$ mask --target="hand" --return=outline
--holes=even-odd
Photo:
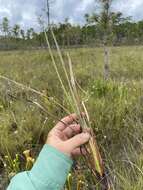
[[[75,123],[76,120],[78,119],[76,114],[72,114],[64,118],[59,122],[56,125],[49,133],[48,136],[46,143],[50,145],[55,148],[61,152],[70,156],[80,155],[81,153],[81,151],[80,146],[88,142],[90,138],[90,134],[88,129],[87,132],[85,132],[79,133],[81,132],[80,125]],[[84,150],[83,151],[84,153]]]

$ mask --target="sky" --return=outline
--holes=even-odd
[[[2,19],[4,16],[8,17],[12,26],[16,23],[21,25],[22,28],[26,29],[32,27],[36,29],[39,27],[37,21],[38,16],[41,15],[43,11],[46,6],[46,0],[0,0],[0,23]],[[51,4],[51,20],[54,22],[60,22],[64,21],[65,18],[69,18],[70,22],[74,23],[78,23],[80,24],[84,23],[84,14],[86,13],[90,13],[96,10],[98,6],[94,6],[95,4],[95,0],[51,0],[49,0],[54,2],[52,3]],[[125,16],[131,16],[135,20],[139,20],[143,19],[143,0],[114,0],[113,6],[112,9],[116,11],[121,11],[124,15]]]

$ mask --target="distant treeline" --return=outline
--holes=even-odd
[[[82,26],[78,25],[73,25],[66,19],[64,23],[62,23],[51,25],[54,32],[58,42],[62,47],[81,46],[100,46],[104,40],[103,38],[105,30],[104,29],[99,22],[96,21],[95,15],[91,17],[87,13],[85,16],[86,23]],[[27,30],[21,29],[20,25],[16,24],[14,27],[10,27],[8,18],[4,17],[1,26],[0,49],[2,50],[6,49],[37,48],[45,48],[46,46],[45,38],[44,33],[42,30],[38,33],[32,28]],[[143,20],[135,22],[130,19],[132,18],[123,18],[122,13],[116,13],[116,15],[113,13],[112,26],[108,35],[109,40],[111,44],[115,46],[120,45],[143,45]],[[50,31],[47,28],[47,33],[49,37],[52,46],[53,43]]]

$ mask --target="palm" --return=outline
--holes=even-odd
[[[76,119],[77,121],[77,116],[74,114],[71,115],[64,118],[59,122],[58,123],[51,131],[48,136],[48,138],[47,143],[53,146],[62,152],[68,154],[69,156],[76,155],[80,155],[81,153],[80,148],[79,146],[84,143],[82,143],[83,139],[81,138],[79,138],[80,132],[81,132],[80,125],[75,123]]]

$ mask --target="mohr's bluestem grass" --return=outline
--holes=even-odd
[[[63,73],[62,73],[60,73],[56,64],[49,41],[46,31],[45,32],[45,36],[48,47],[51,57],[53,64],[59,80],[61,84],[61,87],[64,93],[65,97],[71,106],[73,112],[77,114],[79,119],[79,122],[81,126],[82,130],[89,128],[91,129],[91,125],[90,124],[90,120],[86,107],[84,103],[80,97],[76,86],[75,78],[72,66],[72,62],[69,54],[67,54],[68,62],[68,67],[69,71],[67,71],[63,57],[60,49],[53,31],[54,30],[50,29],[59,57],[59,61],[60,59],[62,70],[63,68]],[[91,131],[91,137],[89,141],[88,145],[86,145],[86,148],[89,154],[88,162],[87,164],[91,170],[93,175],[101,184],[101,189],[104,190],[109,190],[110,186],[108,181],[106,177],[103,163],[99,150],[95,137],[94,133]],[[65,76],[67,81],[67,89],[64,85],[61,75],[64,73]],[[85,113],[85,117],[81,114],[84,112]]]

